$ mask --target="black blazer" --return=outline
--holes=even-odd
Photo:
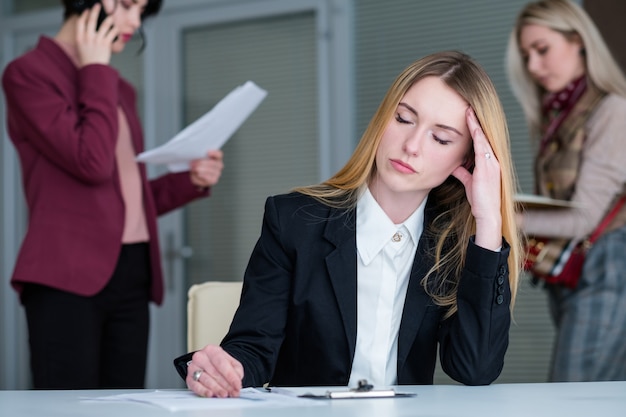
[[[309,196],[293,193],[267,198],[261,235],[253,251],[245,274],[241,301],[228,333],[220,345],[230,354],[242,363],[244,370],[243,386],[260,386],[266,383],[285,386],[348,385],[355,348],[357,324],[357,258],[355,224],[356,210],[343,211],[327,207]],[[442,369],[452,378],[467,385],[490,384],[500,375],[507,346],[510,321],[510,295],[507,261],[510,246],[504,241],[501,252],[493,252],[468,243],[467,259],[458,290],[458,313],[446,320],[442,319],[446,309],[436,306],[419,282],[434,262],[426,253],[435,242],[424,232],[420,240],[411,272],[399,333],[397,363],[398,384],[432,384],[438,343]],[[178,370],[184,378],[190,353],[174,360]],[[425,213],[426,225],[436,215],[434,202],[430,196]]]

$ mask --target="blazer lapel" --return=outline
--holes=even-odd
[[[326,258],[326,264],[342,319],[352,359],[355,350],[357,326],[356,320],[357,304],[357,281],[356,238],[355,220],[356,210],[351,210],[346,213],[342,213],[338,210],[332,208],[323,236],[337,247]]]
[[[340,311],[342,320],[352,359],[355,351],[357,326],[357,276],[356,223],[356,209],[342,214],[339,210],[331,209],[324,232],[324,237],[335,246],[335,250],[331,251],[326,258],[326,265]],[[425,314],[426,308],[433,302],[419,283],[433,263],[427,255],[428,249],[433,243],[423,233],[418,246],[412,267],[402,318],[398,339],[398,371],[403,367]],[[426,209],[424,224],[427,225],[432,218],[433,210]]]
[[[433,242],[426,237],[426,229],[434,214],[432,208],[427,207],[424,220],[424,229],[417,248],[411,271],[410,278],[402,314],[401,323],[398,338],[398,375],[404,365],[410,349],[413,344],[425,314],[426,308],[433,303],[431,299],[422,288],[421,281],[432,265],[432,260],[428,253]]]

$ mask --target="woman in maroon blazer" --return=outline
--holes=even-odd
[[[120,52],[140,26],[142,19],[159,11],[161,0],[103,0],[103,6],[110,15],[97,27],[100,4],[82,13],[77,13],[84,1],[65,0],[65,21],[55,38],[41,37],[36,47],[8,65],[2,79],[7,105],[8,132],[20,158],[25,196],[29,212],[28,229],[16,263],[11,285],[19,292],[27,315],[32,372],[35,388],[143,387],[147,352],[149,319],[148,302],[162,302],[163,288],[156,218],[160,215],[209,194],[209,187],[217,183],[223,167],[221,151],[212,151],[204,158],[191,163],[190,172],[166,175],[151,181],[147,179],[145,167],[135,162],[135,155],[144,149],[141,125],[136,111],[135,90],[109,64],[111,53]]]

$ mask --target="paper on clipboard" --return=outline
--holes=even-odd
[[[402,392],[396,392],[394,388],[382,389],[374,389],[373,385],[368,384],[366,379],[359,380],[359,387],[351,389],[339,388],[341,389],[332,389],[323,391],[311,392],[309,391],[299,395],[290,390],[284,388],[269,386],[264,388],[269,392],[290,396],[297,396],[298,398],[319,399],[362,399],[385,398],[396,398],[413,397],[417,395],[416,393]]]
[[[236,87],[209,111],[188,126],[166,143],[156,148],[140,153],[137,157],[138,162],[158,164],[167,164],[170,172],[180,172],[189,170],[189,161],[204,157],[210,149],[220,149],[266,97],[267,92],[259,87],[252,81],[247,81],[244,85]]]
[[[322,399],[363,399],[386,398],[404,398],[417,396],[417,393],[397,392],[391,388],[387,390],[373,390],[365,391],[351,390],[327,391],[322,394],[314,394],[308,393],[298,396],[299,398]]]

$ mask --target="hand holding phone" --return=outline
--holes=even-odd
[[[92,64],[109,64],[112,51],[112,47],[118,35],[118,31],[113,24],[112,20],[104,10],[104,7],[100,0],[76,0],[73,4],[75,11],[80,12],[76,21],[76,46],[78,50],[79,59],[81,66]]]
[[[101,7],[97,21],[96,30],[98,30],[103,22],[106,18],[108,16],[100,0],[75,0],[72,4],[72,9],[78,13],[78,14],[82,14],[85,10],[90,9],[98,2],[101,6]]]

